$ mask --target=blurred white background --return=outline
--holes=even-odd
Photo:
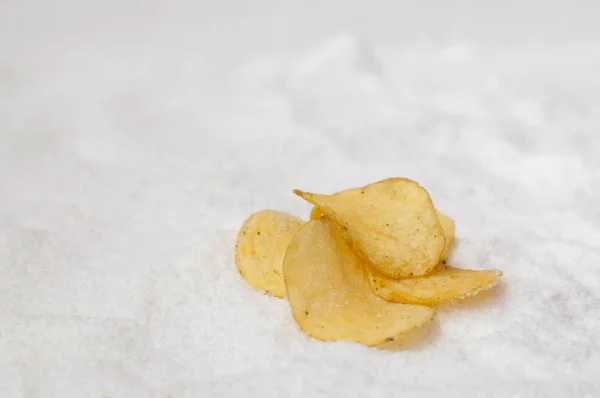
[[[600,212],[596,203],[600,194],[600,80],[600,3],[596,1],[294,1],[27,1],[3,0],[0,4],[0,393],[2,397],[207,397],[394,396],[594,396],[599,393],[600,343]],[[457,244],[452,263],[468,268],[498,268],[504,271],[504,285],[479,299],[440,307],[435,332],[418,350],[385,353],[348,343],[327,344],[308,339],[295,326],[286,303],[254,292],[238,276],[231,256],[236,232],[246,216],[262,208],[277,208],[306,217],[310,207],[291,194],[293,188],[327,192],[365,184],[390,176],[415,178],[429,190],[437,207],[457,221]]]
[[[158,1],[13,1],[3,1],[2,45],[9,53],[40,52],[42,47],[52,51],[72,51],[75,46],[101,46],[138,45],[162,50],[176,48],[199,51],[205,56],[231,58],[253,55],[257,52],[278,51],[307,46],[344,31],[385,44],[415,44],[426,43],[447,44],[465,40],[487,46],[503,44],[525,44],[585,42],[593,42],[599,38],[597,19],[600,9],[598,2],[591,0],[567,1],[490,1],[484,2],[460,0],[452,2],[430,1],[414,2],[377,0],[368,5],[354,1],[311,1],[297,2],[266,0],[254,2],[231,1],[211,2],[185,1],[164,2]]]

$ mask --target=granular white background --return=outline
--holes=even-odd
[[[593,1],[315,1],[122,1],[1,1],[0,6],[0,397],[208,397],[585,396],[600,396],[600,24],[600,4]],[[292,194],[294,188],[327,193],[392,176],[414,178],[429,190],[437,207],[457,220],[457,242],[452,263],[462,267],[504,270],[503,284],[478,298],[443,306],[423,342],[409,351],[385,352],[346,342],[323,343],[304,336],[293,321],[287,303],[255,292],[238,277],[231,255],[237,228],[250,213],[267,207],[307,217],[310,207]]]

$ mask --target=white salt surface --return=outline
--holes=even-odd
[[[202,26],[214,33],[232,29],[231,19],[212,18],[195,30],[192,2],[170,13],[150,1],[153,12],[139,13],[133,2],[110,4],[123,12],[115,16],[100,4],[90,10],[71,2],[52,6],[35,3],[35,18],[28,24],[29,9],[11,1],[3,6],[0,68],[0,397],[196,397],[589,396],[600,396],[600,88],[600,40],[488,44],[456,39],[394,43],[365,33],[323,33],[284,51],[275,44],[251,51],[223,54],[231,43],[201,39]],[[324,343],[305,337],[293,321],[286,302],[256,293],[241,280],[231,259],[236,229],[250,212],[271,207],[307,216],[310,207],[291,194],[293,187],[326,193],[392,176],[405,176],[421,182],[431,192],[437,207],[457,220],[457,243],[452,262],[458,266],[504,270],[503,285],[479,298],[442,307],[425,341],[408,352],[383,352],[347,342]]]

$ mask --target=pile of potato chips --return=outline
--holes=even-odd
[[[243,224],[236,243],[235,260],[239,272],[250,285],[271,295],[288,299],[293,316],[303,331],[315,338],[327,341],[348,340],[372,346],[389,342],[429,322],[434,316],[434,305],[450,300],[474,295],[495,285],[503,273],[496,270],[466,270],[446,265],[454,240],[454,220],[436,210],[428,192],[416,182],[402,178],[391,178],[362,187],[345,190],[331,195],[309,193],[296,190],[294,193],[314,205],[310,221],[305,222],[289,214],[272,210],[264,210],[250,216]]]

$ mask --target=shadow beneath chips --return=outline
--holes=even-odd
[[[395,337],[393,340],[375,346],[375,348],[388,351],[417,351],[426,348],[431,345],[440,333],[440,327],[439,322],[435,316],[432,321],[421,327],[416,328],[400,336]]]
[[[503,301],[508,290],[507,285],[501,281],[500,283],[488,290],[481,292],[475,296],[462,299],[459,299],[438,305],[436,309],[440,312],[462,311],[464,310],[488,308]]]
[[[375,346],[375,348],[388,351],[417,351],[429,347],[437,339],[441,332],[440,324],[436,316],[432,321],[422,327],[413,330],[395,338],[392,340]],[[507,293],[507,286],[501,282],[494,287],[475,296],[457,300],[442,304],[436,307],[436,312],[441,312],[464,311],[487,308],[501,302]]]

